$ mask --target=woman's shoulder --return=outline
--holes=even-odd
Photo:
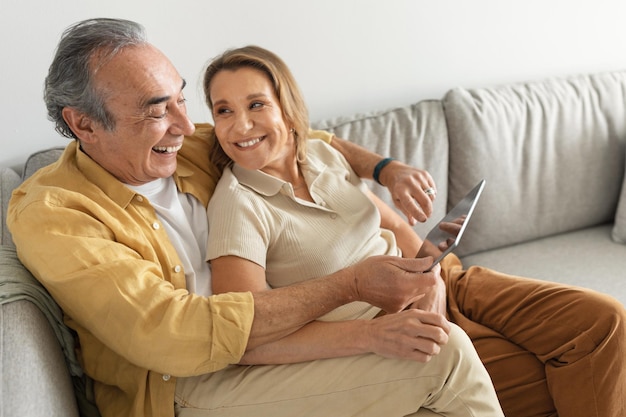
[[[309,139],[307,142],[307,157],[315,164],[320,164],[331,167],[346,169],[350,170],[349,165],[343,154],[324,141],[319,139]]]
[[[314,138],[310,138],[307,142],[307,154],[310,154],[322,160],[330,158],[331,159],[335,159],[339,158],[343,159],[343,155],[328,143],[321,139]]]

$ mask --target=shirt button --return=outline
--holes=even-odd
[[[166,382],[170,380],[171,376],[167,374],[164,374],[162,377],[162,379]]]
[[[139,202],[143,202],[144,199],[143,198],[141,195],[137,195],[136,198],[137,201]]]
[[[161,227],[160,226],[158,222],[154,222],[152,225],[153,229],[157,230]]]
[[[325,201],[320,201],[320,206],[324,207],[328,206],[327,205]]]
[[[176,265],[174,268],[174,272],[178,273],[181,272],[182,268],[180,265]]]
[[[334,220],[335,219],[337,218],[337,214],[333,213],[331,215],[330,213],[330,218]]]

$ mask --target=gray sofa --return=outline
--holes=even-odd
[[[626,72],[612,72],[472,90],[458,88],[451,90],[440,100],[428,100],[382,112],[317,122],[314,127],[327,129],[376,151],[428,170],[439,186],[433,219],[415,228],[423,234],[480,179],[486,179],[486,188],[458,252],[466,266],[480,264],[505,272],[583,286],[609,294],[626,304],[626,185],[624,181],[626,145]],[[78,410],[73,388],[79,380],[70,352],[62,349],[63,326],[59,324],[60,313],[53,303],[40,304],[41,295],[16,296],[6,289],[15,281],[25,283],[37,292],[37,284],[17,260],[5,223],[6,207],[12,189],[38,168],[55,160],[61,151],[54,149],[37,152],[26,161],[21,176],[6,167],[0,170],[0,196],[2,200],[0,278],[0,416],[77,416]],[[374,191],[391,203],[385,190],[372,183]]]

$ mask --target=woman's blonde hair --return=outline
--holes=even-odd
[[[298,162],[304,162],[306,158],[306,140],[309,129],[309,122],[308,111],[302,94],[289,68],[280,57],[270,51],[255,45],[250,45],[244,47],[228,50],[211,61],[205,70],[203,84],[205,99],[209,108],[213,113],[213,104],[210,98],[210,89],[213,78],[221,71],[228,70],[233,71],[243,67],[248,67],[256,69],[266,74],[271,83],[282,110],[283,116],[287,123],[292,127],[296,145],[296,155]],[[233,162],[222,149],[213,132],[213,141],[210,158],[221,173],[226,166],[230,166]]]

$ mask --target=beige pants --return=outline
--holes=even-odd
[[[356,416],[360,417],[429,416],[475,416],[486,417],[503,415],[490,379],[467,335],[454,325],[447,345],[428,364],[390,359],[371,354],[277,366],[232,366],[220,372],[195,377],[178,379],[176,393],[176,416],[181,417],[210,416],[255,417]]]

